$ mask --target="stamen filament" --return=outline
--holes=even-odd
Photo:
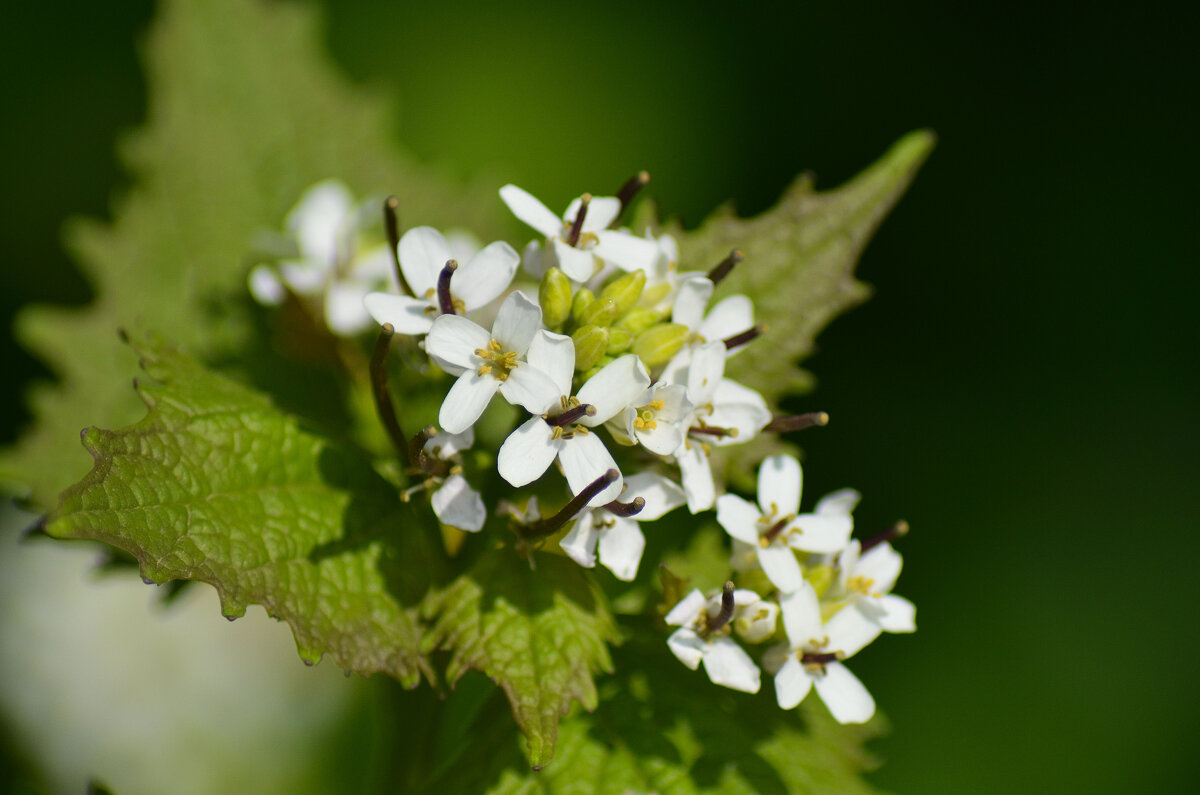
[[[605,509],[618,516],[627,517],[633,516],[641,512],[645,505],[645,499],[640,496],[628,503],[622,503],[616,500],[606,504]]]
[[[575,247],[579,241],[589,205],[592,198],[591,194],[583,194],[580,201],[580,205],[575,218],[570,228],[566,241],[568,245]]]
[[[400,225],[397,211],[399,202],[397,196],[391,195],[384,200],[383,209],[384,223],[395,274],[400,290],[411,297],[416,297],[402,271],[398,254],[398,247],[400,235],[399,231]]]
[[[810,427],[827,425],[829,421],[829,415],[825,412],[811,412],[805,414],[775,417],[765,426],[764,431],[778,433],[803,430]]]
[[[765,333],[768,327],[761,324],[740,333],[727,338],[723,341],[727,350],[732,350],[748,343]]]
[[[707,275],[710,281],[715,285],[727,277],[734,267],[745,259],[743,254],[739,249],[735,249],[730,252],[728,256],[712,269]]]
[[[446,262],[439,275],[437,286],[437,295],[440,310],[442,314],[455,314],[454,304],[452,296],[450,292],[450,282],[452,277],[458,266],[457,260],[451,259]]]
[[[721,609],[717,615],[708,617],[701,633],[702,637],[707,637],[722,628],[732,619],[734,611],[734,584],[728,580],[723,587]]]
[[[860,554],[865,553],[870,549],[882,543],[887,542],[906,535],[910,529],[909,524],[904,520],[900,520],[890,527],[882,531],[861,543]]]
[[[584,416],[593,416],[597,413],[595,407],[589,404],[579,404],[564,411],[557,416],[544,418],[545,422],[550,425],[561,428],[576,422]]]

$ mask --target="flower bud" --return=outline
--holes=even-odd
[[[646,276],[643,270],[637,270],[621,276],[613,281],[604,288],[599,296],[599,300],[612,299],[616,304],[616,317],[620,317],[634,307],[640,298],[646,283]]]
[[[657,323],[662,319],[662,315],[656,310],[645,308],[635,308],[628,312],[613,325],[636,335]]]
[[[579,371],[585,371],[593,367],[605,353],[608,343],[609,334],[608,329],[592,325],[584,325],[572,334],[575,351],[575,369]]]
[[[644,291],[640,298],[640,304],[644,307],[655,307],[669,296],[671,289],[671,285],[666,282],[660,282]]]
[[[538,298],[542,311],[544,324],[551,329],[559,328],[567,319],[572,309],[572,292],[569,279],[556,267],[551,267],[544,275],[539,285]]]
[[[571,315],[577,325],[583,325],[579,320],[582,314],[595,299],[594,293],[586,287],[579,289],[574,295],[572,302]]]
[[[778,605],[767,601],[760,600],[738,609],[734,622],[734,630],[745,641],[751,643],[761,643],[769,640],[775,635],[779,610]]]
[[[674,323],[664,323],[649,328],[637,335],[632,347],[632,352],[636,354],[649,370],[665,365],[683,346],[691,333],[687,326]]]
[[[583,372],[579,380],[581,384],[588,381],[607,365],[614,361],[614,357],[606,355],[600,358],[591,368]]]
[[[617,302],[611,298],[598,297],[589,304],[577,318],[580,326],[592,325],[602,327],[610,326],[617,316]]]
[[[626,330],[613,327],[608,328],[609,335],[608,344],[605,353],[611,356],[617,355],[626,351],[632,344],[634,337],[632,333]]]

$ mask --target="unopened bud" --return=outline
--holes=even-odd
[[[572,293],[570,281],[557,267],[551,267],[544,275],[539,285],[538,298],[542,311],[544,324],[551,329],[559,328],[569,317],[572,307]]]
[[[576,291],[572,300],[571,314],[577,325],[583,325],[579,319],[588,306],[595,300],[595,296],[593,292],[585,287]]]
[[[645,272],[639,269],[621,276],[606,286],[599,295],[599,300],[610,299],[616,302],[616,318],[622,316],[636,305],[641,296],[645,286],[646,278]]]
[[[597,298],[588,305],[578,317],[578,321],[581,326],[591,325],[605,327],[610,326],[617,316],[617,302],[611,298],[605,298],[601,296]]]
[[[687,326],[674,323],[666,323],[650,327],[636,336],[631,351],[636,354],[649,370],[665,365],[683,347],[691,332]]]
[[[636,335],[656,324],[662,319],[661,313],[653,309],[645,308],[636,308],[627,312],[621,319],[614,323],[615,327],[628,331]]]
[[[613,327],[608,328],[609,335],[608,344],[605,353],[612,356],[625,352],[632,345],[634,337],[632,333],[626,330]]]
[[[575,351],[575,370],[584,371],[593,367],[605,353],[608,343],[609,334],[608,329],[592,325],[586,325],[576,330],[572,335]]]

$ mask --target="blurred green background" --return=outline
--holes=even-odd
[[[901,545],[908,565],[898,590],[919,604],[919,634],[882,640],[854,664],[891,720],[892,732],[871,747],[886,763],[871,777],[881,787],[903,792],[1186,792],[1194,786],[1193,752],[1200,738],[1195,568],[1200,557],[1196,299],[1196,132],[1194,26],[1150,6],[977,8],[951,2],[906,9],[890,3],[796,4],[788,8],[613,1],[582,7],[519,1],[486,8],[460,2],[328,2],[327,46],[345,73],[394,99],[396,140],[454,177],[516,182],[556,207],[584,190],[608,192],[641,167],[653,173],[650,191],[665,212],[693,225],[726,199],[746,215],[761,212],[802,169],[830,188],[868,164],[905,131],[927,125],[939,133],[940,145],[862,260],[858,274],[878,291],[869,303],[833,323],[808,364],[820,383],[800,405],[832,413],[831,427],[806,435],[808,495],[851,484],[865,493],[859,524],[880,527],[903,515],[915,530]],[[0,127],[3,179],[1,315],[7,327],[19,306],[32,301],[86,303],[90,292],[59,243],[60,223],[71,214],[103,216],[124,179],[113,153],[115,138],[144,119],[145,88],[134,45],[153,13],[153,4],[120,2],[101,6],[14,6],[0,35],[5,119]],[[50,374],[8,337],[2,349],[6,376],[0,442],[13,440],[26,420],[22,388]]]

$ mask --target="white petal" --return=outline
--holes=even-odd
[[[280,262],[277,267],[282,280],[294,293],[305,296],[314,295],[323,290],[333,266],[316,266],[313,262],[289,260]]]
[[[581,403],[592,405],[596,410],[595,415],[582,417],[579,424],[595,427],[607,421],[639,397],[650,384],[649,375],[639,357],[633,354],[627,354],[608,364],[583,384],[578,393]]]
[[[466,311],[470,312],[491,302],[503,293],[512,281],[520,261],[519,255],[506,242],[499,241],[489,244],[455,272],[451,281],[452,294],[463,301]]]
[[[644,270],[651,267],[658,254],[658,247],[654,242],[623,232],[608,230],[597,231],[598,242],[592,250],[596,256],[626,271]],[[591,210],[587,220],[591,219]]]
[[[720,381],[712,399],[719,404],[744,404],[757,407],[769,415],[769,410],[765,400],[760,393],[726,377]]]
[[[811,689],[813,682],[812,677],[804,670],[803,666],[793,653],[779,669],[775,677],[775,686],[778,705],[784,709],[792,709],[801,703]]]
[[[756,594],[754,601],[738,610],[734,623],[734,629],[741,638],[750,643],[760,643],[772,638],[775,634],[778,624],[779,608],[776,603],[759,599]]]
[[[697,619],[706,602],[704,595],[699,589],[694,589],[670,609],[664,620],[668,625],[677,626],[687,626]]]
[[[914,632],[916,628],[915,619],[915,605],[905,598],[890,594],[886,594],[876,601],[883,610],[883,615],[876,619],[884,631],[896,633]]]
[[[687,397],[697,408],[711,401],[723,376],[726,356],[726,350],[724,344],[718,341],[700,346],[694,350],[687,374]]]
[[[837,559],[837,564],[839,571],[839,582],[842,589],[847,591],[847,583],[855,574],[860,553],[861,546],[859,541],[852,539],[840,553]]]
[[[816,505],[814,513],[822,515],[850,515],[861,499],[861,494],[855,490],[847,488],[833,492],[823,497]]]
[[[804,582],[799,564],[790,548],[776,543],[772,543],[766,547],[759,547],[758,554],[759,563],[770,580],[782,593],[789,593],[800,587]]]
[[[427,301],[406,296],[380,292],[367,293],[363,300],[364,308],[378,324],[391,323],[396,333],[411,335],[427,334],[432,326],[436,313],[429,311],[434,305]]]
[[[640,529],[638,522],[631,518],[611,517],[612,525],[601,531],[599,541],[599,552],[600,562],[612,572],[620,581],[632,581],[636,575],[645,545],[645,539]]]
[[[804,582],[799,588],[790,593],[781,595],[779,599],[785,632],[793,649],[803,648],[812,642],[821,640],[823,636],[820,606],[816,592],[809,583]]]
[[[478,349],[487,349],[491,337],[489,332],[463,316],[445,314],[437,316],[434,320],[424,343],[426,352],[454,366],[473,371],[481,362],[474,352]]]
[[[486,517],[486,509],[480,493],[474,490],[461,475],[451,475],[431,497],[432,507],[440,522],[466,532],[477,532],[483,527]]]
[[[673,423],[678,422],[692,412],[694,407],[687,399],[687,392],[686,387],[676,384],[661,383],[653,389],[653,394],[644,402],[648,403],[655,398],[663,402],[663,406],[656,414],[657,419]]]
[[[873,641],[881,634],[882,630],[878,623],[867,616],[855,606],[851,605],[840,610],[824,624],[823,630],[829,640],[827,651],[841,651],[849,658]]]
[[[528,243],[522,252],[522,263],[526,270],[534,279],[539,281],[550,267],[555,263],[551,261],[553,256],[547,256],[538,240],[533,240]]]
[[[326,293],[324,312],[326,323],[334,334],[341,336],[351,336],[363,332],[372,326],[372,319],[364,305],[365,291],[362,286],[356,283],[334,282]]]
[[[763,514],[752,504],[740,497],[732,494],[725,494],[717,498],[717,520],[730,536],[743,542],[757,546],[759,542],[759,520]]]
[[[596,433],[581,434],[577,432],[575,436],[562,444],[559,454],[559,460],[572,493],[577,495],[589,484],[606,473],[610,469],[617,469],[616,463]],[[589,501],[588,505],[593,507],[602,505],[615,499],[620,495],[623,484],[619,477]]]
[[[468,371],[459,376],[443,401],[439,414],[439,425],[449,433],[460,433],[475,423],[489,403],[500,385],[499,381],[489,375],[481,377],[472,371]]]
[[[702,321],[704,310],[714,290],[714,284],[706,277],[685,280],[677,293],[672,313],[672,321],[686,326],[693,331],[697,329]]]
[[[671,651],[684,665],[693,670],[697,669],[703,657],[708,644],[692,630],[685,627],[674,632],[667,640],[668,647]]]
[[[799,508],[802,486],[802,471],[799,463],[793,456],[777,455],[763,459],[758,472],[758,502],[764,515],[774,513],[781,518],[796,513]]]
[[[420,226],[407,231],[400,239],[398,249],[401,268],[406,280],[418,298],[423,298],[429,289],[436,289],[440,274],[449,259],[453,258],[451,251],[442,234],[432,227]]]
[[[553,429],[539,417],[533,417],[524,423],[508,436],[501,446],[497,459],[497,468],[500,475],[510,484],[518,487],[526,485],[539,478],[546,470],[557,456],[560,444],[552,441]]]
[[[682,485],[686,494],[689,511],[694,514],[711,508],[715,499],[715,486],[708,457],[699,444],[686,440],[674,454],[681,471]]]
[[[446,459],[460,452],[470,449],[474,443],[474,430],[469,428],[462,433],[452,434],[442,432],[436,434],[426,442],[423,448],[424,452],[435,457]]]
[[[750,329],[754,327],[753,305],[749,298],[743,295],[733,295],[724,299],[714,306],[696,330],[707,341],[723,340]],[[745,345],[733,350],[740,351]]]
[[[499,341],[506,351],[515,351],[520,356],[524,356],[541,324],[542,316],[540,307],[519,291],[510,294],[501,305],[492,329],[491,337]]]
[[[638,497],[644,498],[645,502],[643,509],[636,516],[636,521],[654,521],[670,511],[685,504],[686,498],[682,488],[664,476],[654,473],[639,473],[624,479],[625,489],[620,498],[622,502],[629,502]]]
[[[509,371],[509,377],[500,385],[500,392],[509,403],[522,406],[532,414],[542,414],[560,401],[560,393],[558,387],[550,377],[539,369],[527,364],[521,364]]]
[[[546,237],[553,237],[562,233],[562,221],[540,201],[524,190],[511,184],[502,187],[499,192],[501,198],[517,218],[533,228]]]
[[[596,562],[596,548],[601,532],[595,523],[600,510],[584,512],[575,522],[571,530],[560,542],[560,546],[569,557],[581,566],[588,568],[594,567]]]
[[[684,441],[683,431],[675,424],[665,421],[656,421],[655,427],[638,430],[634,431],[635,439],[647,449],[659,455],[671,455]]]
[[[274,268],[267,265],[260,265],[253,268],[248,277],[248,287],[254,299],[264,306],[278,306],[283,302],[286,296],[286,290],[280,280]]]
[[[798,516],[786,532],[787,543],[792,548],[815,553],[833,553],[842,550],[849,542],[852,529],[852,522],[849,516],[841,515],[827,515],[803,514]]]
[[[562,272],[571,279],[578,282],[588,281],[595,274],[597,265],[594,254],[590,251],[572,247],[562,240],[555,238],[547,248],[547,252],[553,252],[553,259]]]
[[[353,209],[353,199],[346,186],[335,180],[327,180],[309,188],[286,218],[287,228],[296,236],[299,249],[304,258],[324,267],[332,267],[337,261],[344,228]]]
[[[529,365],[534,367],[549,375],[556,385],[561,396],[570,396],[572,392],[571,383],[574,370],[574,345],[572,339],[568,336],[541,329],[535,335],[530,345],[526,358]]]
[[[840,663],[833,662],[826,665],[824,675],[820,675],[815,678],[815,686],[818,693],[838,723],[864,723],[874,715],[875,703],[870,694],[858,679]]]
[[[771,420],[771,414],[765,409],[754,405],[741,403],[721,403],[719,396],[713,398],[714,406],[705,421],[712,426],[737,430],[735,435],[711,437],[710,443],[720,447],[744,443],[755,437]]]
[[[607,228],[620,213],[620,201],[615,197],[596,196],[591,199],[581,232],[596,232]],[[573,225],[579,208],[581,204],[581,197],[576,197],[569,205],[563,216],[562,222],[563,228]]]
[[[855,575],[862,576],[875,581],[871,591],[882,593],[886,593],[892,590],[901,571],[902,565],[902,556],[889,544],[885,542],[874,546],[860,557],[854,571]]]
[[[746,693],[757,693],[760,688],[760,671],[746,652],[735,642],[726,636],[713,640],[702,658],[706,672],[713,683]]]

